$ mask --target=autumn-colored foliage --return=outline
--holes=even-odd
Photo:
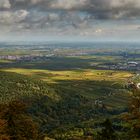
[[[10,103],[5,105],[0,105],[0,140],[38,140],[38,129],[37,124],[33,122],[32,118],[27,114],[26,109],[27,106],[23,103],[19,101],[14,101]]]

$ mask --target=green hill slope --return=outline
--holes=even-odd
[[[54,100],[59,100],[59,97],[52,88],[49,87],[46,83],[39,80],[34,79],[34,78],[18,74],[15,73],[5,72],[0,71],[0,101],[1,103],[6,102],[17,99],[18,98],[34,97],[37,98],[42,96],[45,95]]]
[[[14,73],[0,71],[0,102],[2,103],[11,101],[17,99],[21,99],[25,101],[30,106],[28,111],[33,117],[40,125],[40,129],[49,134],[49,136],[57,138],[57,137],[61,137],[61,132],[63,135],[66,131],[68,133],[72,131],[74,134],[77,133],[76,135],[83,135],[83,133],[81,134],[81,128],[83,130],[91,128],[96,128],[98,123],[102,121],[106,117],[112,117],[121,113],[125,111],[128,101],[128,94],[126,89],[121,84],[113,85],[112,86],[112,82],[106,81],[99,82],[95,81],[82,81],[74,80],[60,81],[60,80],[55,83],[51,84],[51,83],[47,84],[47,83],[29,76],[22,75]],[[97,105],[96,100],[103,101]],[[109,95],[110,91],[116,93],[112,95]],[[91,86],[94,90],[90,90]]]

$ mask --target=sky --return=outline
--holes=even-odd
[[[140,31],[140,0],[0,0],[0,41],[6,40],[15,41],[19,40],[24,41],[37,40],[41,41],[48,40],[84,40],[97,41],[112,40],[110,41],[116,40],[139,41]]]

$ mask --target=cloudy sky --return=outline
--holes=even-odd
[[[33,40],[66,39],[71,39],[100,40],[139,40],[140,34],[140,0],[0,0],[0,40]]]

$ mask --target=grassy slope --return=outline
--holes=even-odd
[[[6,72],[4,72],[0,71],[0,102],[5,102],[13,100],[17,98],[26,97],[38,97],[43,95],[47,95],[50,99],[51,98],[58,100],[59,99],[59,95],[58,97],[56,93],[55,93],[53,89],[52,89],[45,83],[40,80],[37,80],[31,77],[29,77],[22,75],[14,73]],[[55,95],[55,99],[54,97]]]
[[[128,78],[132,77],[132,74],[128,72],[113,71],[101,70],[91,70],[89,69],[85,70],[81,70],[61,71],[51,71],[47,70],[29,69],[6,69],[2,71],[14,72],[23,75],[27,75],[34,78],[42,80],[47,81],[48,84],[58,92],[61,94],[65,95],[65,96],[73,94],[78,94],[83,96],[94,101],[95,99],[99,99],[103,100],[105,104],[107,104],[108,107],[121,108],[121,106],[126,106],[128,101],[129,93],[125,90],[124,86]]]
[[[114,117],[111,115],[116,115],[122,112],[126,107],[128,103],[129,95],[123,84],[132,74],[125,72],[105,71],[91,70],[59,71],[38,70],[32,69],[33,70],[25,69],[4,69],[0,71],[0,98],[1,102],[5,101],[9,101],[18,98],[26,98],[26,101],[30,101],[31,105],[29,111],[39,123],[41,125],[41,129],[46,130],[50,136],[59,135],[60,133],[59,131],[63,132],[68,132],[78,127],[89,128],[93,128],[95,123],[100,122],[106,117]],[[96,107],[94,103],[96,99],[102,100],[108,110],[104,110],[100,107]],[[107,94],[111,93],[116,93],[110,96]],[[74,130],[74,132],[78,130]]]

